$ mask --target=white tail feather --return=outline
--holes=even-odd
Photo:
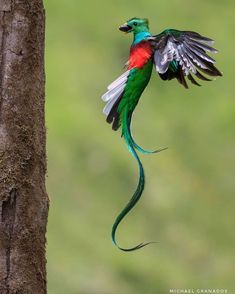
[[[106,102],[112,99],[117,95],[119,95],[120,92],[122,92],[125,86],[125,82],[123,82],[123,83],[114,88],[113,88],[104,94],[101,98],[102,100]]]
[[[108,90],[106,93],[102,95],[101,99],[105,102],[107,102],[103,110],[103,113],[107,116],[108,116],[112,108],[116,102],[123,93],[125,89],[126,83],[127,82],[130,71],[131,70],[129,70],[125,72],[113,82],[108,86]]]
[[[118,99],[120,96],[121,95],[118,95],[116,96],[106,104],[103,110],[103,113],[107,116],[108,116],[111,110],[115,103]]]
[[[116,87],[117,84],[119,84],[120,80],[127,80],[130,70],[129,70],[125,72],[119,77],[108,86],[108,90],[112,89],[112,88]]]

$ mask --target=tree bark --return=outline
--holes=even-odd
[[[45,184],[46,163],[45,146],[44,99],[44,12],[42,0],[0,0],[0,290],[0,294],[17,293],[46,293],[46,279],[45,238],[48,209],[48,198],[46,193]]]

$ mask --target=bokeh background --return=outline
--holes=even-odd
[[[47,237],[48,281],[50,294],[109,294],[168,293],[171,288],[226,288],[230,294],[235,293],[234,267],[235,239],[234,228],[235,182],[235,105],[234,54],[235,2],[231,0],[183,0],[161,1],[152,0],[118,1],[51,0],[45,2],[47,18],[46,47],[46,72],[47,76],[46,91],[46,118],[48,133],[48,168],[47,187],[51,202]],[[120,136],[120,132],[113,132],[102,114],[103,103],[100,98],[109,83],[122,73],[123,65],[127,59],[132,36],[118,32],[118,26],[133,16],[149,17],[152,32],[157,33],[166,28],[188,29],[197,31],[216,40],[215,47],[221,51],[216,57],[218,66],[225,76],[209,83],[204,83],[202,88],[192,86],[188,92],[175,81],[164,82],[153,72],[150,84],[144,93],[134,115],[133,132],[138,143],[148,149],[169,146],[168,150],[156,155],[141,156],[145,169],[147,180],[146,190],[141,201],[121,225],[118,231],[118,240],[122,246],[133,246],[140,242],[154,240],[159,242],[136,252],[127,254],[119,251],[111,244],[110,233],[114,219],[130,198],[137,184],[137,167]]]

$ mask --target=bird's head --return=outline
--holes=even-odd
[[[127,33],[134,32],[132,33],[136,34],[140,32],[148,32],[149,30],[149,24],[148,19],[144,18],[136,18],[136,17],[129,20],[124,24],[119,27],[119,30],[123,32]]]

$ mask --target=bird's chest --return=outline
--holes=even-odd
[[[152,58],[153,52],[151,45],[148,42],[144,41],[140,43],[131,47],[129,59],[127,63],[127,65],[128,69],[139,68],[143,68],[144,65]]]

